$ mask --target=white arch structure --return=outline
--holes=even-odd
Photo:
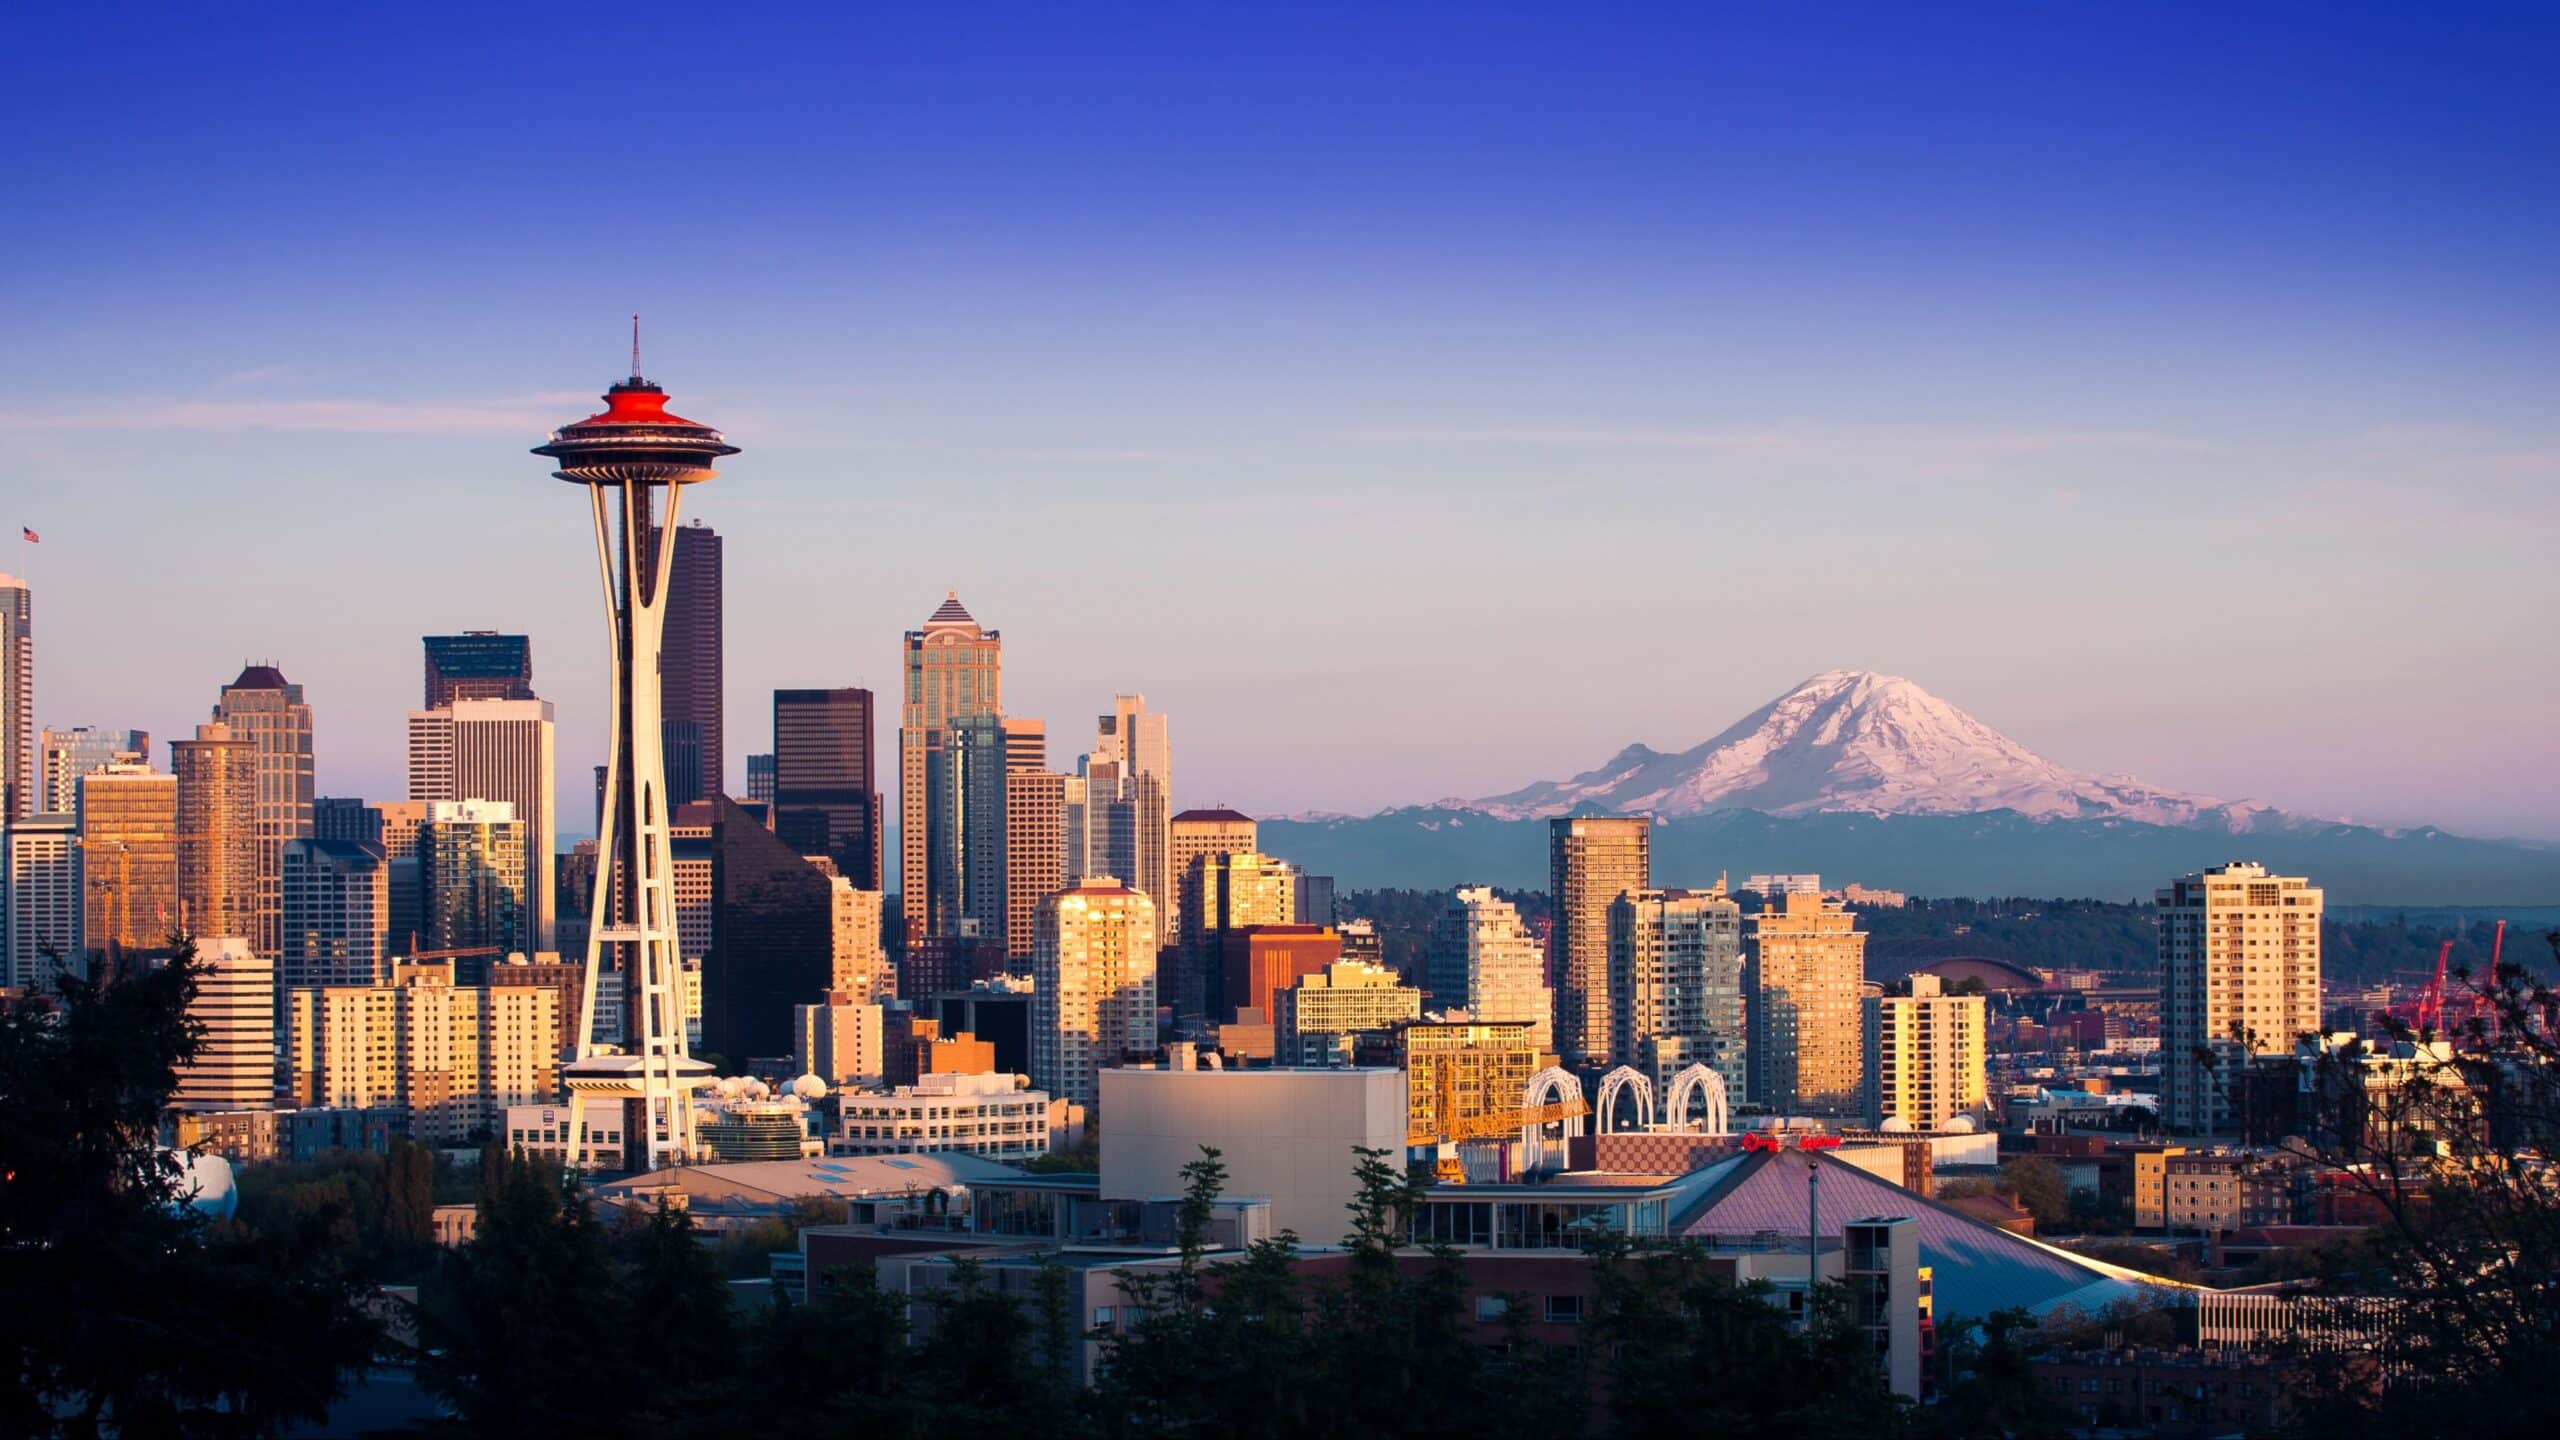
[[[1630,1066],[1622,1065],[1605,1073],[1599,1084],[1595,1105],[1598,1133],[1613,1133],[1615,1126],[1615,1102],[1622,1092],[1632,1087],[1638,1098],[1637,1131],[1649,1131],[1653,1128],[1655,1109],[1652,1079]]]
[[[1560,1067],[1549,1067],[1533,1076],[1526,1087],[1522,1104],[1525,1111],[1549,1104],[1573,1105],[1584,1099],[1580,1079]],[[1543,1123],[1532,1122],[1523,1127],[1522,1140],[1529,1168],[1543,1166],[1547,1142]],[[1575,1115],[1562,1121],[1562,1138],[1568,1141],[1585,1133],[1585,1116]]]
[[[1730,1122],[1727,1086],[1722,1076],[1705,1065],[1693,1063],[1679,1072],[1671,1081],[1664,1109],[1665,1129],[1678,1132],[1689,1124],[1689,1109],[1694,1099],[1703,1091],[1705,1099],[1703,1133],[1722,1135],[1729,1132]]]

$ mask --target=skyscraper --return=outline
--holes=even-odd
[[[178,921],[175,778],[140,765],[110,765],[82,776],[77,800],[84,946],[90,958],[162,950]]]
[[[934,886],[933,759],[947,743],[951,722],[974,716],[1001,716],[1001,637],[998,631],[982,629],[953,592],[928,618],[922,629],[904,634],[903,698],[899,736],[901,804],[901,911],[908,940],[944,933],[936,928],[939,917],[958,915],[958,905],[939,903]]]
[[[1254,851],[1258,849],[1258,824],[1249,816],[1226,807],[1187,809],[1173,816],[1168,825],[1170,886],[1175,893],[1177,906],[1189,887],[1194,867],[1203,856]],[[1317,923],[1329,923],[1321,917]]]
[[[942,744],[928,754],[928,878],[931,896],[927,934],[1000,944],[1004,936],[1006,891],[1005,824],[1008,745],[1003,718],[990,713],[958,717],[947,723]]]
[[[1946,995],[1936,975],[1916,972],[1909,977],[1906,993],[1864,997],[1861,1002],[1863,1047],[1864,1117],[1871,1126],[1896,1117],[1918,1131],[1936,1131],[1954,1116],[1979,1109],[1986,1101],[1986,999],[1980,995]]]
[[[439,710],[462,700],[531,700],[536,698],[532,685],[533,670],[528,636],[469,630],[457,635],[422,636],[424,659],[423,710]]]
[[[83,904],[76,820],[69,812],[28,817],[0,827],[0,883],[5,883],[5,916],[0,916],[0,974],[8,984],[30,993],[47,990],[61,967],[79,965],[85,952],[82,936]]]
[[[1555,1040],[1569,1064],[1600,1065],[1627,1058],[1611,1054],[1612,1023],[1607,974],[1610,905],[1623,893],[1650,888],[1650,818],[1639,816],[1558,818],[1550,820],[1550,892],[1554,905]]]
[[[1092,876],[1046,899],[1042,905],[1035,944],[1032,1037],[1033,1087],[1088,1107],[1098,1100],[1098,1071],[1133,1055],[1152,1055],[1157,1042],[1155,970],[1157,930],[1152,900],[1114,879]]]
[[[1529,1044],[1543,1054],[1553,1048],[1554,993],[1544,984],[1544,955],[1511,903],[1499,899],[1489,887],[1459,887],[1428,935],[1424,975],[1434,1009],[1463,1009],[1478,1023],[1515,1022],[1529,1025]]]
[[[182,928],[198,937],[230,937],[248,941],[255,925],[258,896],[257,756],[254,744],[216,723],[197,726],[194,739],[171,742],[176,808],[178,911]]]
[[[1064,818],[1066,776],[1046,768],[1045,729],[1039,721],[1008,718],[1005,835],[1006,890],[1004,947],[1010,970],[1027,964],[1035,946],[1040,902],[1066,885]]]
[[[1756,1076],[1749,1096],[1778,1114],[1846,1116],[1860,1111],[1863,1084],[1860,1021],[1866,935],[1855,930],[1855,916],[1816,893],[1795,891],[1753,915],[1748,960],[1750,1061]]]
[[[25,580],[0,572],[0,825],[17,821],[33,811],[35,801],[34,654],[31,589]]]
[[[194,1112],[257,1110],[273,1108],[276,1088],[276,974],[273,962],[252,952],[246,940],[236,936],[209,937],[198,945],[197,958],[205,968],[187,1008],[188,1019],[200,1028],[197,1052],[178,1068],[171,1108]]]
[[[312,833],[315,775],[313,715],[300,686],[289,682],[272,665],[249,665],[220,693],[212,718],[255,746],[257,757],[258,893],[250,938],[255,953],[273,959],[280,950],[280,866],[283,844]]]
[[[66,729],[45,728],[41,734],[36,813],[71,815],[76,810],[77,779],[90,770],[113,763],[148,764],[151,754],[151,736],[144,730],[103,730],[85,725]]]
[[[2299,1036],[2320,1030],[2320,928],[2325,896],[2304,878],[2275,875],[2256,862],[2236,861],[2178,878],[2157,893],[2162,989],[2163,1122],[2181,1133],[2211,1133],[2229,1124],[2249,1056],[2291,1053]]]
[[[446,707],[409,713],[409,798],[414,801],[488,800],[508,803],[524,829],[522,892],[526,897],[529,925],[526,949],[551,949],[555,936],[556,788],[554,711],[549,701],[525,699],[462,699]]]
[[[723,573],[722,539],[717,532],[696,520],[677,528],[668,582],[666,619],[660,654],[662,725],[668,757],[670,803],[681,804],[725,795]],[[691,764],[680,768],[674,759],[684,753]]]
[[[1609,975],[1614,1025],[1612,1053],[1650,1075],[1658,1095],[1666,1094],[1671,1078],[1691,1063],[1703,1063],[1723,1078],[1729,1096],[1742,1097],[1748,1082],[1746,1014],[1740,908],[1719,886],[1711,890],[1641,890],[1622,894],[1611,907]]]
[[[1231,1007],[1225,965],[1230,937],[1251,927],[1295,924],[1295,872],[1286,862],[1254,851],[1203,855],[1193,865],[1190,885],[1181,897],[1182,922],[1176,970],[1171,987],[1160,985],[1160,994],[1174,1007],[1177,1024],[1200,1025],[1218,1022]],[[1338,937],[1332,950],[1339,955]]]
[[[313,838],[362,841],[379,846],[383,839],[384,818],[380,810],[359,797],[322,797],[315,797]]]
[[[838,919],[835,880],[730,800],[724,796],[713,803],[713,941],[702,967],[703,1047],[742,1067],[749,1059],[792,1054],[791,1022],[794,1005],[819,1003],[834,984]]]
[[[775,788],[775,754],[768,752],[748,755],[746,759],[746,799],[752,803],[773,804]]]
[[[829,855],[840,873],[860,889],[879,890],[882,850],[880,797],[876,787],[875,700],[867,688],[776,690],[773,695],[774,752],[770,758],[767,798],[774,804],[774,831],[803,855]],[[755,758],[749,757],[749,799],[755,799]]]
[[[283,856],[281,881],[282,931],[278,983],[283,987],[366,985],[386,981],[393,928],[390,910],[389,863],[377,842],[317,836],[288,843]],[[408,926],[402,926],[398,938],[405,945]]]
[[[1155,901],[1160,945],[1169,944],[1182,933],[1171,852],[1172,781],[1167,717],[1147,710],[1143,693],[1115,695],[1113,712],[1099,717],[1091,760],[1113,764],[1120,779],[1121,795],[1132,807],[1132,870],[1117,873]]]
[[[418,831],[416,856],[422,891],[419,936],[426,950],[492,947],[500,954],[528,950],[529,908],[525,888],[525,828],[509,802],[474,799],[429,802],[428,818]]]

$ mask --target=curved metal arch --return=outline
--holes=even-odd
[[[1649,1131],[1653,1128],[1655,1109],[1653,1083],[1648,1076],[1631,1066],[1621,1065],[1606,1073],[1599,1083],[1595,1105],[1598,1133],[1613,1133],[1615,1126],[1615,1103],[1620,1093],[1633,1086],[1638,1098],[1638,1131]]]
[[[1689,1110],[1694,1099],[1703,1091],[1705,1097],[1704,1134],[1726,1134],[1730,1129],[1729,1098],[1726,1083],[1720,1074],[1701,1063],[1693,1063],[1677,1073],[1671,1081],[1664,1109],[1665,1128],[1674,1131],[1683,1130],[1689,1123]]]
[[[1526,1111],[1547,1104],[1574,1104],[1585,1099],[1578,1077],[1560,1067],[1549,1067],[1532,1076],[1524,1091],[1522,1107]],[[1547,1142],[1543,1123],[1532,1122],[1523,1127],[1521,1138],[1529,1167],[1536,1168],[1544,1164]],[[1586,1117],[1576,1114],[1560,1122],[1563,1127],[1561,1138],[1567,1141],[1585,1134]]]

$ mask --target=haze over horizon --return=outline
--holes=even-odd
[[[2558,95],[2542,73],[2560,17],[2292,10],[1695,13],[981,11],[782,19],[629,5],[608,28],[514,11],[341,13],[26,14],[22,52],[59,58],[0,94],[25,201],[0,214],[7,515],[44,536],[0,563],[37,586],[38,719],[187,734],[246,657],[276,661],[316,706],[321,793],[397,796],[422,632],[524,630],[558,721],[564,831],[581,831],[604,719],[602,634],[583,502],[526,448],[596,407],[639,310],[647,374],[745,450],[685,504],[727,537],[729,780],[768,742],[773,687],[868,684],[893,729],[899,641],[951,588],[1005,640],[1007,710],[1047,719],[1054,763],[1069,765],[1117,689],[1171,715],[1178,803],[1354,813],[1565,778],[1636,742],[1685,751],[1820,670],[1902,674],[2057,763],[2319,816],[2560,839],[2560,675],[2546,578],[2560,529],[2560,436],[2547,381],[2560,357]],[[664,206],[659,221],[602,223],[582,202],[597,187]]]

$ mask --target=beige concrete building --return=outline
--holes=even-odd
[[[830,877],[831,954],[830,990],[858,992],[872,1001],[896,996],[895,973],[886,952],[882,934],[885,899],[879,892],[858,889],[842,876]]]
[[[928,768],[945,745],[952,720],[1001,714],[1001,639],[999,631],[983,629],[958,600],[952,591],[920,630],[906,632],[904,639],[904,683],[899,740],[900,784],[900,890],[906,933],[911,939],[931,934],[934,913],[929,838],[932,831]]]
[[[0,975],[10,985],[28,992],[48,991],[61,967],[78,966],[85,953],[82,938],[84,902],[76,821],[67,813],[27,817],[0,828],[0,900],[5,900],[5,955],[0,955]]]
[[[88,956],[162,949],[179,920],[175,777],[136,764],[105,766],[80,777],[77,842],[83,907],[82,940]]]
[[[829,1153],[843,1155],[955,1154],[1003,1162],[1018,1162],[1049,1153],[1055,1131],[1065,1128],[1065,1104],[1038,1090],[1019,1088],[1016,1075],[930,1072],[884,1093],[847,1092],[837,1097],[839,1121],[828,1142]]]
[[[254,954],[244,936],[208,937],[198,945],[197,957],[207,968],[188,1007],[189,1019],[202,1027],[197,1056],[179,1067],[172,1108],[191,1112],[244,1111],[273,1108],[276,1086],[275,1016],[277,1011],[274,962]]]
[[[1489,887],[1462,887],[1454,892],[1450,908],[1434,923],[1426,944],[1425,980],[1431,1006],[1439,1010],[1460,1010],[1477,1022],[1517,1022],[1529,1026],[1529,1043],[1540,1053],[1554,1050],[1554,996],[1544,981],[1544,953],[1526,929],[1514,904],[1499,899]]]
[[[1861,1112],[1863,1075],[1860,1001],[1864,979],[1865,934],[1856,931],[1854,915],[1816,893],[1789,891],[1781,903],[1754,914],[1749,954],[1751,1002],[1750,1049],[1755,1080],[1750,1097],[1778,1114],[1851,1116]]]
[[[1986,999],[1982,995],[1945,995],[1939,976],[1914,972],[1906,993],[1864,997],[1861,1001],[1866,1122],[1875,1126],[1897,1117],[1916,1131],[1937,1131],[1953,1116],[1981,1111],[1986,1102]]]
[[[217,723],[196,726],[194,739],[170,742],[176,801],[178,912],[181,928],[193,936],[249,938],[256,928],[259,897],[257,807],[258,758],[255,746]]]
[[[1199,1070],[1122,1068],[1101,1073],[1100,1120],[1108,1141],[1102,1148],[1100,1194],[1115,1197],[1179,1196],[1183,1187],[1181,1167],[1199,1158],[1202,1145],[1217,1148],[1227,1169],[1226,1197],[1268,1200],[1273,1230],[1294,1230],[1306,1245],[1334,1244],[1347,1229],[1357,1147],[1399,1152],[1405,1140],[1405,1076],[1387,1068],[1324,1070]]]
[[[1274,993],[1275,1060],[1282,1065],[1321,1066],[1350,1061],[1355,1035],[1385,1031],[1421,1017],[1422,991],[1406,985],[1392,969],[1357,960],[1341,960]]]
[[[1031,1023],[1032,1081],[1037,1088],[1077,1105],[1092,1107],[1099,1096],[1097,1074],[1127,1057],[1153,1055],[1157,1045],[1156,928],[1153,900],[1113,878],[1087,877],[1043,902],[1034,953],[1034,990]]]
[[[882,1007],[853,992],[839,990],[831,992],[822,1003],[793,1006],[793,1028],[796,1062],[802,1074],[814,1074],[831,1086],[877,1086],[884,1076],[884,1036]]]
[[[313,714],[300,686],[287,681],[273,665],[249,665],[221,691],[211,719],[257,747],[258,898],[254,914],[252,944],[257,953],[274,958],[280,952],[282,848],[288,841],[314,833],[315,768]]]
[[[2162,990],[2163,1123],[2169,1130],[2188,1133],[2214,1133],[2230,1125],[2237,1075],[2248,1055],[2291,1055],[2299,1037],[2320,1033],[2320,928],[2325,894],[2302,877],[2277,876],[2254,862],[2236,861],[2179,878],[2157,893]],[[2203,1063],[2202,1050],[2214,1055],[2214,1064]]]
[[[390,985],[362,987],[311,987],[287,991],[287,1063],[290,1091],[297,1105],[342,1107],[397,1106],[408,1111],[411,1137],[430,1144],[460,1141],[484,1125],[500,1124],[507,1106],[554,1101],[559,1094],[556,1049],[558,992],[550,986],[455,987],[450,963],[400,965]]]
[[[1650,817],[1565,817],[1550,820],[1550,894],[1556,907],[1552,938],[1555,980],[1555,1043],[1569,1064],[1602,1065],[1626,1058],[1613,1054],[1611,1040],[1615,1029],[1608,980],[1610,907],[1621,894],[1650,888]]]
[[[1143,693],[1115,694],[1113,712],[1097,717],[1096,736],[1087,765],[1107,767],[1118,775],[1121,799],[1129,806],[1127,856],[1110,855],[1110,873],[1121,877],[1155,903],[1158,947],[1172,944],[1183,931],[1170,849],[1172,783],[1168,719],[1164,714],[1148,710]]]

